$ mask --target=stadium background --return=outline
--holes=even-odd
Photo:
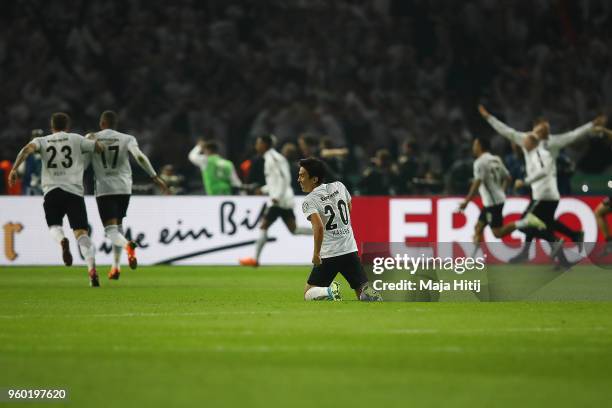
[[[471,136],[494,133],[475,111],[479,101],[515,128],[527,129],[537,115],[550,117],[553,133],[577,127],[612,107],[611,33],[612,2],[605,0],[416,0],[328,1],[182,0],[68,1],[17,0],[3,3],[0,18],[0,193],[6,194],[6,171],[34,129],[47,129],[51,112],[68,111],[76,132],[95,131],[101,110],[116,109],[121,115],[120,130],[136,135],[143,149],[181,197],[135,197],[125,226],[153,232],[149,247],[139,249],[143,262],[159,254],[175,256],[254,239],[253,221],[266,197],[203,197],[201,176],[186,156],[199,138],[216,139],[239,170],[258,167],[251,145],[258,134],[273,132],[282,146],[303,141],[348,149],[348,157],[330,159],[330,165],[355,195],[356,239],[364,241],[364,230],[377,240],[401,240],[409,229],[412,239],[426,241],[468,235],[479,202],[469,204],[465,216],[452,213],[472,176]],[[550,265],[499,266],[509,279],[541,272],[555,280],[547,302],[522,289],[517,302],[482,303],[474,296],[464,302],[303,302],[302,290],[310,265],[289,266],[140,266],[135,272],[123,267],[120,281],[103,280],[99,289],[90,289],[84,267],[66,268],[45,229],[40,197],[12,197],[39,192],[29,184],[36,163],[30,163],[19,188],[0,198],[0,219],[4,240],[0,266],[0,404],[4,388],[67,388],[70,400],[56,405],[75,407],[183,407],[207,404],[217,407],[453,406],[538,407],[609,406],[612,373],[611,271],[592,264],[577,265],[568,273],[552,271]],[[561,217],[572,226],[582,220],[588,238],[596,234],[591,208],[609,193],[610,144],[596,137],[566,150],[558,166],[562,193],[569,196],[560,205],[571,210]],[[281,255],[309,260],[312,238],[291,237],[279,222],[269,234],[278,239],[263,250],[265,263],[278,254],[277,243],[292,247]],[[492,145],[516,177],[523,175],[520,154],[498,136]],[[101,275],[106,273],[101,227],[92,198],[87,197]],[[221,228],[220,200],[235,201],[236,235],[228,218]],[[135,194],[152,194],[143,172],[134,165]],[[527,200],[524,190],[505,205],[513,220]],[[289,145],[283,151],[293,159],[320,150]],[[199,234],[207,226],[211,240],[181,240],[175,232]],[[50,256],[49,266],[16,266]],[[242,179],[262,182],[254,171]],[[353,297],[341,279],[345,301]],[[222,255],[233,263],[239,254]],[[91,173],[85,186],[91,191]]]
[[[173,2],[132,0],[103,2],[71,1],[16,1],[5,4],[0,19],[0,69],[2,73],[0,157],[5,178],[16,153],[36,128],[47,130],[49,115],[56,110],[70,113],[75,132],[95,131],[100,111],[111,108],[121,112],[121,130],[135,135],[158,169],[164,167],[178,194],[202,194],[199,170],[190,164],[186,155],[199,138],[216,139],[246,181],[261,182],[261,174],[242,172],[244,160],[254,159],[253,142],[256,135],[271,132],[278,136],[278,146],[293,162],[298,157],[319,152],[318,145],[348,147],[348,157],[327,159],[335,172],[357,195],[430,194],[464,194],[471,174],[470,140],[473,135],[494,134],[475,111],[479,102],[517,129],[528,129],[534,117],[550,117],[553,133],[573,129],[612,107],[611,34],[612,5],[606,0],[472,1],[462,2],[410,0],[340,1],[182,1]],[[609,142],[594,138],[566,150],[559,160],[561,194],[606,193],[612,158]],[[516,178],[523,172],[520,154],[499,136],[492,145]],[[136,169],[136,193],[151,193],[142,172]],[[301,135],[311,135],[315,146],[308,149],[296,142]],[[28,193],[29,172],[22,187],[10,193]]]

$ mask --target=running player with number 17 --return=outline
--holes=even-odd
[[[338,272],[342,274],[355,292],[359,300],[368,301],[379,301],[383,298],[370,285],[359,258],[350,220],[351,204],[351,197],[345,186],[341,182],[325,183],[326,169],[323,162],[314,158],[300,159],[298,181],[303,191],[308,193],[303,202],[302,209],[304,214],[311,223],[314,236],[314,248],[312,262],[314,266],[306,284],[304,294],[305,300],[341,300],[339,285],[334,279]]]
[[[149,160],[140,149],[134,136],[122,133],[115,130],[118,124],[118,115],[113,111],[106,111],[101,114],[99,125],[101,130],[96,133],[90,133],[86,137],[99,141],[104,147],[102,154],[92,156],[92,165],[95,177],[95,194],[101,220],[104,226],[106,236],[111,242],[113,246],[113,262],[108,277],[114,280],[120,279],[120,260],[122,248],[125,248],[128,256],[128,265],[134,270],[137,266],[137,260],[135,252],[136,246],[135,242],[127,240],[123,233],[122,223],[127,211],[132,190],[132,173],[129,161],[129,153],[150,177],[152,181],[166,194],[168,189],[165,183],[156,173]]]

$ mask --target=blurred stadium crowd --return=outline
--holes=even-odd
[[[612,2],[605,0],[429,0],[394,0],[198,1],[122,0],[99,2],[58,0],[51,2],[22,0],[4,4],[0,27],[0,70],[2,74],[0,168],[5,169],[35,128],[47,129],[50,113],[63,110],[73,117],[73,131],[84,133],[96,129],[99,113],[112,108],[121,114],[120,130],[137,136],[142,149],[174,184],[175,192],[189,194],[203,191],[198,170],[186,158],[199,139],[217,140],[223,155],[234,162],[243,181],[251,183],[261,178],[252,146],[257,135],[274,133],[278,149],[293,161],[305,155],[323,155],[336,175],[359,194],[400,194],[465,193],[472,173],[471,136],[492,131],[475,112],[479,101],[516,129],[527,129],[538,115],[550,118],[553,133],[577,127],[612,107]],[[610,148],[593,139],[565,153],[559,177],[570,177],[575,167],[587,173],[603,173],[612,163]],[[498,136],[492,146],[517,176],[523,171],[519,152]],[[30,176],[16,193],[29,191]]]

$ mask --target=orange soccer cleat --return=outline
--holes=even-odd
[[[135,250],[137,246],[135,242],[131,241],[130,241],[126,244],[125,248],[128,258],[128,263],[130,268],[132,269],[136,269],[137,267],[137,260],[135,252]]]
[[[99,278],[95,268],[94,268],[90,270],[89,269],[88,273],[90,280],[90,286],[93,287],[100,287]]]
[[[256,259],[252,258],[248,257],[250,258],[245,258],[239,259],[239,261],[240,265],[245,266],[247,266],[258,267],[259,265],[258,261]]]
[[[112,280],[118,280],[120,276],[120,269],[116,267],[112,267],[108,274],[108,278]]]

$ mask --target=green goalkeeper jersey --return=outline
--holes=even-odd
[[[212,155],[209,155],[206,167],[202,172],[203,181],[208,195],[230,195],[232,191],[231,182],[231,176],[233,168],[232,162],[223,158],[216,154]]]

